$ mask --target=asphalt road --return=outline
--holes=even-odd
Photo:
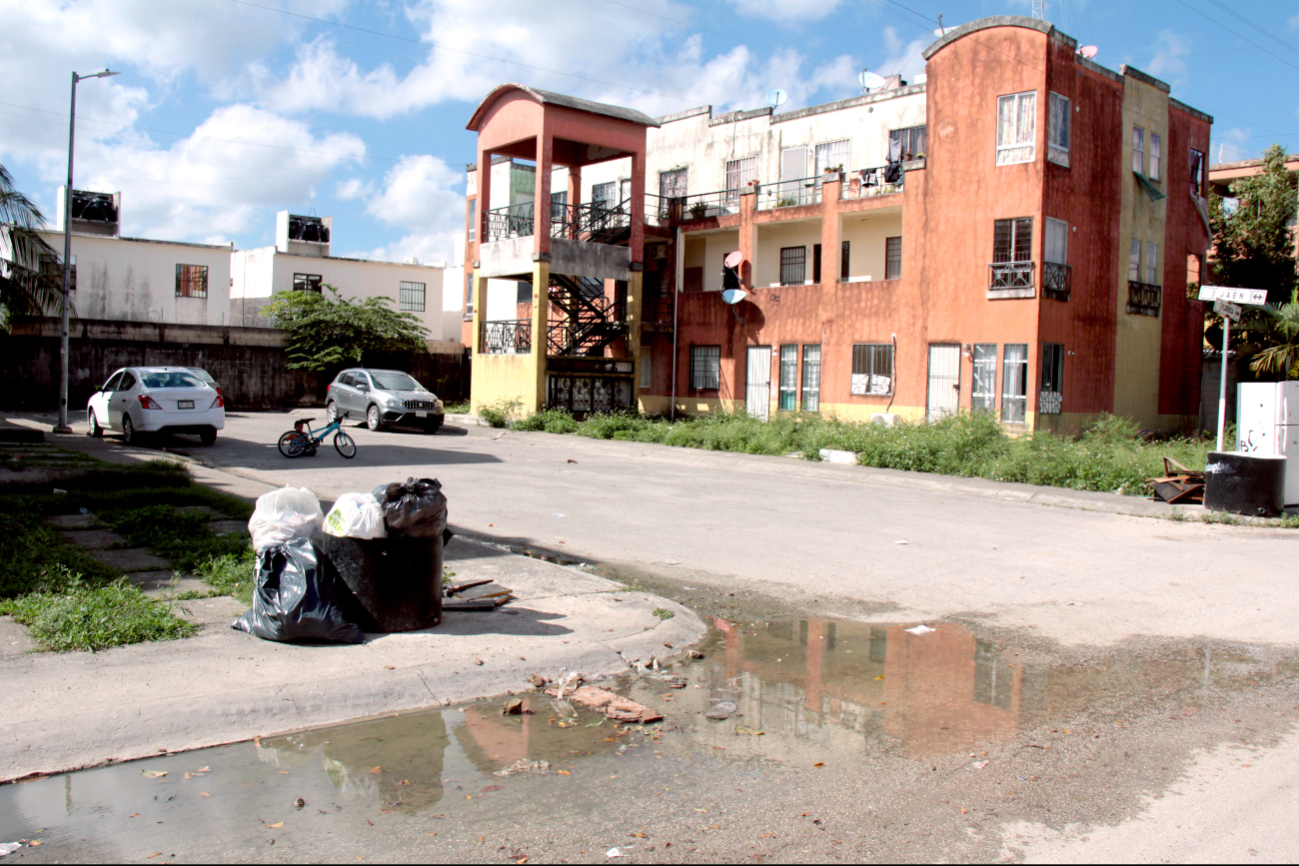
[[[1085,508],[1135,508],[1166,516],[1172,510],[1127,497],[1059,491],[772,457],[722,453],[479,427],[452,420],[439,434],[348,428],[359,448],[354,460],[344,460],[326,443],[315,457],[286,460],[274,444],[294,416],[278,413],[228,415],[226,430],[213,448],[172,442],[204,462],[270,482],[308,486],[324,499],[412,476],[439,478],[449,501],[451,523],[458,531],[511,546],[545,551],[700,590],[756,593],[825,612],[877,613],[893,620],[960,616],[997,626],[1026,629],[1070,645],[1112,644],[1132,636],[1194,637],[1288,643],[1299,642],[1299,597],[1292,591],[1299,532],[1134,516],[1041,503],[1059,495]]]

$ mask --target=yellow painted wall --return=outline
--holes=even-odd
[[[1161,318],[1127,314],[1130,240],[1134,238],[1142,243],[1142,265],[1138,280],[1145,283],[1146,243],[1159,244],[1160,270],[1167,251],[1164,244],[1167,201],[1151,202],[1132,174],[1132,130],[1134,125],[1145,129],[1145,168],[1148,172],[1151,133],[1161,135],[1165,178],[1171,161],[1182,156],[1169,152],[1168,117],[1168,94],[1128,74],[1124,83],[1121,178],[1122,211],[1120,217],[1117,308],[1114,414],[1130,418],[1146,429],[1159,428],[1158,400],[1161,330]]]
[[[885,407],[881,405],[857,404],[833,404],[822,401],[820,414],[828,419],[832,417],[846,422],[861,423],[870,422],[873,414],[886,413]],[[896,415],[899,420],[922,421],[926,412],[925,406],[903,406],[895,404],[887,412]]]
[[[483,407],[495,407],[517,402],[514,414],[516,418],[526,417],[541,409],[545,398],[545,352],[547,344],[547,310],[543,304],[543,300],[548,304],[548,292],[533,291],[532,326],[534,352],[527,354],[487,354],[480,351],[480,327],[485,306],[487,279],[477,278],[477,297],[474,312],[473,340],[474,348],[471,390],[471,411],[477,413]],[[549,282],[548,263],[540,262],[533,266],[533,286],[547,286]]]

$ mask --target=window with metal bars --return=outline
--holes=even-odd
[[[1026,420],[1028,344],[1005,344],[1003,354],[1003,379],[1001,420],[1005,423],[1023,424]]]
[[[802,389],[802,411],[807,412],[819,412],[819,394],[821,379],[821,346],[817,344],[803,345]]]
[[[801,285],[805,283],[806,265],[806,256],[807,252],[805,246],[781,248],[780,281],[781,285]]]
[[[1032,261],[1032,216],[1023,218],[1001,219],[995,221],[994,230],[994,244],[993,263]]]
[[[815,166],[814,171],[819,185],[823,174],[828,169],[848,169],[851,158],[850,154],[851,150],[850,140],[845,139],[816,145],[815,152]]]
[[[399,311],[425,312],[426,284],[421,282],[399,281]]]
[[[672,198],[683,197],[687,196],[688,168],[684,167],[672,170],[660,172],[659,176],[660,196],[664,198]]]
[[[972,410],[992,412],[996,409],[997,344],[977,344],[973,345],[972,370]]]
[[[779,359],[779,401],[778,406],[781,411],[794,411],[797,407],[798,385],[798,345],[781,345]]]
[[[322,277],[318,274],[295,273],[293,276],[293,291],[310,291],[320,294],[322,291]]]
[[[756,156],[740,159],[727,161],[725,166],[726,184],[726,203],[730,206],[735,206],[738,202],[739,196],[748,186],[750,182],[756,179]]]
[[[888,395],[892,393],[893,383],[893,348],[891,344],[854,344],[852,351],[851,393],[855,395]]]
[[[690,386],[692,390],[718,390],[720,386],[720,345],[696,345],[691,347],[690,364]]]
[[[176,284],[175,291],[176,297],[204,298],[208,297],[208,267],[203,265],[196,265],[176,264]]]
[[[1039,412],[1043,414],[1060,414],[1062,409],[1062,384],[1065,353],[1063,344],[1044,343],[1042,347],[1042,373],[1040,383]]]
[[[900,279],[902,275],[902,237],[891,237],[886,239],[885,279]]]
[[[617,206],[618,202],[614,201],[617,186],[616,182],[608,182],[593,185],[592,190],[592,204],[597,207],[604,209],[611,209]]]

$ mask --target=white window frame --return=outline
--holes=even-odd
[[[1069,227],[1067,221],[1047,217],[1045,221],[1044,262],[1063,265],[1068,265],[1068,241]]]
[[[1070,166],[1071,99],[1051,91],[1049,95],[1048,139],[1047,160],[1064,167]]]
[[[1142,274],[1141,267],[1141,243],[1139,239],[1133,238],[1130,242],[1128,277],[1129,281],[1140,282]]]
[[[817,144],[815,150],[814,174],[818,186],[825,170],[839,166],[847,171],[851,161],[851,139],[843,139],[834,141]]]
[[[425,282],[406,281],[399,281],[399,311],[414,312],[426,312],[427,292],[427,287]]]
[[[1144,174],[1145,170],[1144,154],[1145,148],[1145,132],[1144,128],[1134,125],[1132,128],[1132,170],[1136,172]]]
[[[614,200],[617,193],[617,181],[611,181],[607,182],[592,184],[591,202],[592,206],[601,203],[605,209],[612,209],[617,207],[619,203]]]
[[[737,205],[740,196],[747,186],[749,181],[756,180],[757,156],[753,156],[726,161],[725,166],[726,192],[726,203],[729,208]]]
[[[997,131],[996,162],[998,166],[1033,162],[1035,158],[1036,114],[1036,90],[998,96],[996,124]]]
[[[1162,143],[1160,135],[1152,132],[1149,137],[1149,167],[1148,178],[1152,181],[1160,181],[1162,169],[1161,165],[1162,159]]]
[[[1160,285],[1159,276],[1159,255],[1158,244],[1151,242],[1146,242],[1146,258],[1144,272],[1145,278],[1144,282],[1149,285]]]

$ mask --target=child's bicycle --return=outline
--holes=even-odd
[[[316,431],[310,430],[309,425],[314,419],[299,419],[294,422],[294,430],[286,432],[278,439],[278,450],[287,458],[315,455],[320,444],[329,433],[335,431],[333,443],[339,454],[344,458],[351,459],[357,454],[357,448],[355,442],[347,433],[340,429],[343,421],[350,413],[344,412],[325,427]]]

